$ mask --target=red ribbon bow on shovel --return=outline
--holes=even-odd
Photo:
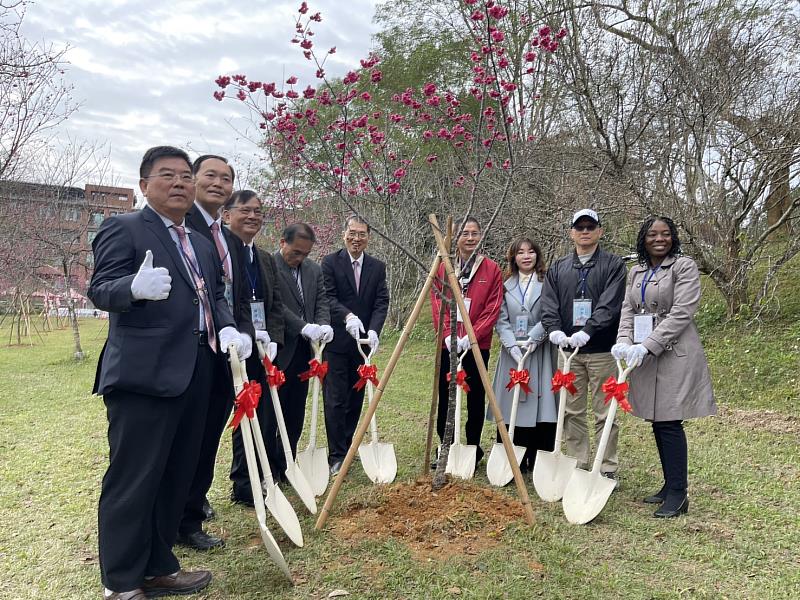
[[[511,367],[509,371],[510,379],[506,387],[507,390],[510,390],[519,383],[521,390],[530,395],[531,391],[528,384],[530,380],[529,372],[527,369],[517,370]]]
[[[616,399],[621,409],[625,412],[631,412],[632,408],[627,399],[627,392],[629,388],[628,382],[618,383],[613,376],[611,376],[602,384],[602,391],[606,393],[604,401],[607,405],[612,398]]]
[[[239,425],[242,419],[245,415],[252,420],[254,413],[259,403],[261,395],[261,387],[259,383],[254,381],[244,382],[242,390],[237,395],[235,399],[235,404],[236,410],[229,426],[235,430]]]
[[[467,375],[465,370],[462,369],[457,371],[456,376],[456,384],[461,387],[464,392],[467,393],[470,391],[470,387],[466,382]],[[446,375],[446,379],[449,383],[451,380],[451,375],[449,371]]]
[[[264,356],[262,362],[267,374],[267,378],[269,386],[273,387],[277,390],[286,382],[285,373],[280,370],[271,362],[267,356]]]
[[[357,371],[360,377],[360,378],[353,387],[354,389],[359,390],[363,389],[368,381],[372,382],[376,386],[378,385],[377,372],[377,365],[371,365],[363,364],[358,367]]]
[[[575,373],[572,372],[564,373],[559,368],[555,373],[552,379],[552,391],[555,393],[559,392],[561,388],[566,388],[569,393],[573,395],[577,394],[577,389],[574,384],[576,377]]]
[[[322,383],[328,371],[328,362],[326,361],[321,362],[316,359],[311,359],[308,364],[310,365],[310,369],[298,375],[301,382],[302,381],[306,381],[314,377],[319,378],[321,384]]]

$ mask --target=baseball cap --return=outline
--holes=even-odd
[[[594,210],[590,209],[583,209],[574,213],[571,223],[573,227],[578,220],[585,217],[595,221],[599,225],[600,221],[598,214]]]

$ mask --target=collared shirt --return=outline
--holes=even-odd
[[[215,219],[196,201],[195,205],[204,219],[210,230],[212,224],[216,222],[220,229],[220,233],[219,237],[225,253],[224,260],[226,264],[226,271],[231,274],[231,281],[233,274],[232,265],[229,248],[225,236],[222,232],[223,223],[221,216]]]
[[[351,266],[352,268],[352,263],[354,262],[358,262],[359,270],[360,273],[364,272],[363,271],[364,253],[362,252],[360,256],[357,259],[352,256],[348,250],[348,255],[350,260]]]

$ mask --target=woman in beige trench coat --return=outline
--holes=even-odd
[[[664,474],[664,485],[660,491],[644,499],[646,503],[662,504],[653,516],[664,518],[677,516],[688,511],[688,455],[682,420],[717,414],[708,366],[694,319],[700,300],[700,278],[697,266],[693,260],[680,254],[680,242],[675,224],[668,217],[650,217],[642,224],[637,241],[638,264],[630,269],[616,344],[611,350],[615,358],[624,358],[627,364],[639,365],[630,375],[630,400],[633,414],[651,422]]]

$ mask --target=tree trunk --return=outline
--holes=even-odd
[[[789,184],[790,178],[790,161],[782,161],[782,163],[772,174],[770,181],[770,192],[766,202],[767,208],[767,226],[770,227],[777,223],[783,215],[789,209],[790,201],[790,188]],[[775,233],[781,233],[785,234],[789,233],[789,221],[787,220]]]
[[[448,404],[446,421],[443,439],[431,488],[435,491],[441,489],[446,483],[446,467],[449,455],[450,447],[455,435],[460,433],[454,431],[456,384],[457,379],[456,375],[458,363],[457,340],[457,304],[452,290],[448,297],[445,293],[442,301],[449,301],[450,333],[450,358],[449,365],[450,379],[448,387]],[[449,285],[444,290],[449,289]]]
[[[71,294],[71,288],[69,284],[71,267],[65,259],[62,263],[65,287],[65,291],[67,298],[68,317],[72,328],[74,344],[74,359],[79,361],[84,359],[84,354],[82,350],[78,320],[75,309],[75,302]]]

